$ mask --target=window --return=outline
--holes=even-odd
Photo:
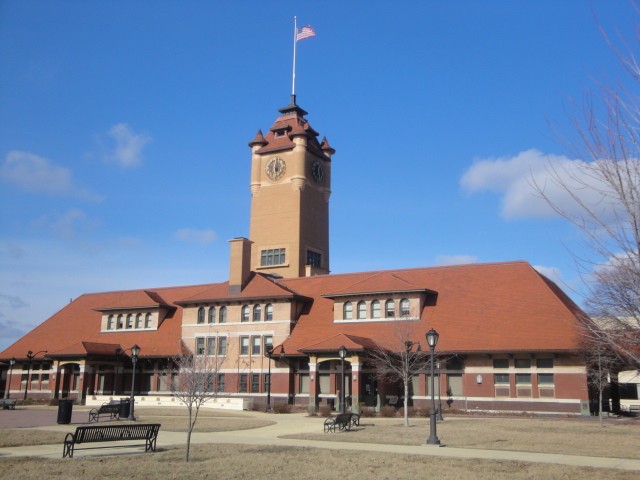
[[[138,329],[142,328],[142,314],[140,313],[139,312],[136,316],[135,324],[135,328]]]
[[[392,300],[387,300],[385,304],[385,317],[388,318],[394,318],[395,316],[395,302]]]
[[[310,389],[310,378],[308,373],[300,373],[299,376],[299,393],[306,394],[308,394]]]
[[[261,337],[259,336],[253,336],[252,339],[252,355],[260,355],[261,347]]]
[[[494,384],[498,385],[499,384],[504,384],[508,385],[510,383],[509,374],[505,373],[497,373],[499,374],[494,374]]]
[[[447,384],[448,382],[447,390],[448,390],[447,394],[450,396],[462,396],[463,392],[462,375],[456,374],[455,375],[449,374],[447,377]]]
[[[541,369],[544,368],[553,368],[554,363],[552,358],[538,358],[540,359],[536,359],[536,367]]]
[[[360,319],[365,319],[366,317],[366,303],[363,301],[359,301],[357,305],[357,318]]]
[[[243,305],[241,311],[241,322],[248,322],[249,320],[249,306],[247,305]]]
[[[124,315],[120,314],[117,319],[117,329],[123,329],[124,325],[123,320],[123,316]]]
[[[131,314],[128,314],[126,318],[126,329],[130,329],[133,328],[133,319]]]
[[[196,338],[196,354],[199,355],[203,355],[205,352],[205,338],[203,337],[198,337],[200,338]]]
[[[272,304],[267,304],[265,307],[265,321],[271,321],[273,318],[273,308]]]
[[[532,368],[531,367],[531,360],[529,359],[516,359],[514,360],[515,368],[520,369]]]
[[[109,315],[107,323],[107,330],[112,330],[114,327],[114,317],[113,315]]]
[[[225,388],[225,374],[223,373],[218,373],[217,376],[216,391],[219,392],[224,392]]]
[[[376,319],[380,318],[380,302],[377,300],[373,300],[371,303],[371,318]]]
[[[400,305],[400,316],[403,317],[408,317],[410,314],[410,303],[408,299],[405,298],[401,300]]]
[[[204,307],[200,307],[198,310],[197,317],[197,324],[204,324],[205,322],[205,311]]]
[[[246,374],[240,374],[239,381],[239,391],[242,392],[247,392],[248,384],[248,375]]]
[[[227,338],[225,337],[219,337],[218,340],[218,348],[217,352],[218,356],[226,356],[227,350]]]
[[[309,250],[307,250],[307,259],[306,264],[315,267],[320,267],[321,265],[321,257],[322,257],[320,253]]]
[[[260,374],[251,374],[251,393],[259,393],[260,389]]]
[[[273,337],[270,335],[266,335],[268,336],[264,336],[263,339],[264,351],[266,352],[273,347]]]
[[[554,375],[545,373],[544,374],[540,373],[542,374],[538,374],[538,385],[542,387],[550,387],[554,386]]]
[[[509,367],[509,359],[501,359],[495,358],[497,359],[493,359],[493,368],[496,369],[508,369]]]
[[[285,251],[284,247],[279,249],[269,249],[261,251],[261,261],[260,265],[263,266],[277,265],[281,265],[285,263]]]
[[[353,318],[352,315],[353,314],[352,309],[353,307],[351,302],[345,302],[343,306],[343,319],[346,320],[350,320]]]
[[[531,385],[531,374],[523,374],[517,373],[516,376],[516,385]]]
[[[259,305],[255,305],[253,308],[253,320],[254,322],[261,321],[261,306]]]
[[[249,337],[247,336],[243,336],[241,337],[240,338],[240,355],[248,355],[249,353]]]
[[[220,309],[219,314],[219,323],[225,323],[227,318],[227,308],[226,306],[222,306]]]
[[[145,319],[145,328],[151,328],[151,325],[152,317],[151,313],[147,313]]]
[[[214,308],[213,306],[209,308],[208,313],[208,323],[211,324],[215,323],[215,306]]]
[[[216,351],[215,348],[216,342],[216,338],[214,337],[208,337],[207,340],[207,355],[215,355]]]

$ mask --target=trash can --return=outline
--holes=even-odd
[[[121,399],[120,401],[119,414],[119,418],[121,419],[125,419],[129,417],[130,409],[130,399],[126,398],[128,399]]]
[[[67,399],[65,400],[59,400],[57,420],[57,424],[71,424],[72,412],[74,400]]]

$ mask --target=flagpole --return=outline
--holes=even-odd
[[[292,99],[296,98],[295,97],[295,87],[296,65],[296,45],[297,41],[296,37],[297,33],[297,18],[298,17],[294,16],[294,34],[293,38],[294,42],[293,47],[293,64],[292,87]]]

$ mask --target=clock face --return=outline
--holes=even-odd
[[[285,161],[278,157],[275,157],[269,161],[265,169],[268,177],[272,180],[275,181],[281,178],[286,170],[286,166]]]
[[[312,165],[311,167],[311,171],[313,179],[316,183],[321,183],[323,179],[324,175],[324,170],[322,164],[319,160],[315,160]]]

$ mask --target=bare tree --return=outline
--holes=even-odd
[[[188,411],[188,424],[185,462],[189,462],[191,436],[198,417],[200,407],[207,401],[216,396],[215,383],[217,375],[224,360],[223,356],[200,354],[194,355],[183,346],[183,354],[172,359],[176,370],[175,374],[171,378],[171,390],[174,396],[184,403]]]
[[[588,384],[598,393],[598,412],[601,429],[604,426],[603,421],[603,395],[605,390],[611,382],[612,375],[621,362],[615,353],[600,342],[591,342],[591,345],[586,345],[585,352],[585,357],[588,367]]]
[[[614,87],[599,85],[593,90],[581,108],[574,109],[571,133],[562,137],[572,156],[579,160],[560,165],[549,165],[550,182],[546,183],[533,179],[534,188],[556,212],[577,227],[586,247],[583,254],[573,254],[587,290],[585,308],[596,321],[585,320],[584,325],[591,339],[608,346],[636,367],[640,368],[640,102],[636,89],[640,84],[640,66],[630,48],[619,49],[605,33],[605,38],[620,60],[628,79],[626,86]]]
[[[421,350],[419,344],[413,342],[410,338],[416,338],[412,333],[412,325],[408,319],[397,323],[392,344],[388,347],[379,346],[369,351],[370,358],[376,369],[376,375],[380,380],[393,383],[402,382],[404,389],[404,426],[409,427],[408,410],[408,403],[411,383],[414,376],[425,371],[430,364],[429,355]]]

